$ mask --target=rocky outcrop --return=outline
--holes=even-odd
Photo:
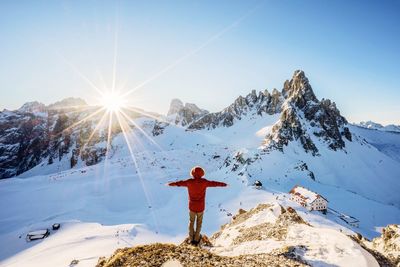
[[[26,108],[21,112],[4,112],[0,113],[0,179],[17,175],[37,165],[42,159],[45,156],[49,141],[48,122],[47,117],[38,116],[31,113],[26,113]]]
[[[260,115],[267,114],[272,115],[280,112],[283,99],[281,93],[275,89],[270,94],[267,90],[258,93],[254,90],[249,94],[246,97],[240,96],[229,106],[220,112],[212,113],[206,115],[195,121],[188,126],[188,130],[212,129],[219,127],[229,127],[233,125],[235,121],[240,120],[245,116],[250,115]]]
[[[200,118],[209,113],[207,110],[205,110],[201,109],[194,104],[190,103],[183,104],[183,102],[178,99],[173,99],[171,102],[169,111],[168,111],[167,115],[172,119],[175,124],[179,125],[186,126],[190,124],[194,121]]]
[[[396,224],[391,224],[393,225],[389,225],[382,229],[382,233],[380,237],[374,238],[372,241],[372,249],[376,250],[384,255],[392,261],[396,266],[400,266],[400,225]]]
[[[340,111],[337,108],[335,103],[327,99],[318,100],[315,95],[310,84],[303,71],[297,70],[290,81],[285,81],[282,93],[285,100],[282,106],[282,111],[280,119],[273,127],[271,132],[266,136],[264,144],[266,150],[273,149],[283,150],[283,147],[288,145],[290,141],[299,141],[306,152],[310,152],[314,155],[319,155],[318,150],[313,140],[319,140],[327,145],[330,149],[334,150],[343,149],[345,146],[344,138],[352,142],[352,137],[345,118],[340,115]]]
[[[367,239],[358,233],[354,235],[348,236],[360,245],[372,255],[375,257],[380,266],[391,267],[400,266],[400,225],[392,224],[393,225],[388,225],[382,229],[382,233],[381,236],[375,238],[371,241]]]
[[[314,155],[318,155],[318,150],[316,146],[309,135],[304,128],[301,119],[298,115],[295,108],[291,107],[285,107],[281,114],[280,120],[272,126],[272,130],[266,137],[264,143],[266,150],[273,148],[283,151],[283,147],[288,145],[292,141],[298,140],[302,145],[306,152],[310,152]]]
[[[224,266],[228,267],[241,266],[277,266],[307,266],[307,264],[292,258],[286,253],[248,255],[244,255],[233,257],[226,257],[217,255],[208,251],[208,250],[183,244],[179,245],[156,243],[155,244],[145,245],[121,249],[116,250],[112,256],[108,259],[100,258],[97,267],[106,267],[139,266],[165,266],[162,265],[173,261],[174,265],[165,265],[166,266],[191,266],[195,267],[210,266]]]

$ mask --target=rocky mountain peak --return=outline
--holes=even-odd
[[[24,113],[41,113],[46,112],[46,107],[43,103],[36,101],[31,101],[33,102],[28,102],[22,105],[17,111]]]
[[[340,111],[337,108],[335,103],[328,99],[318,100],[315,95],[307,77],[304,72],[300,70],[296,70],[291,80],[284,83],[282,94],[285,100],[282,106],[282,110],[280,119],[273,127],[271,132],[266,136],[265,145],[267,149],[274,148],[281,150],[291,141],[295,140],[300,142],[306,152],[310,152],[314,155],[318,155],[318,151],[317,147],[314,143],[313,139],[318,139],[322,142],[327,144],[329,148],[333,150],[342,149],[345,147],[345,142],[342,137],[345,137],[348,141],[352,140],[351,134],[348,127],[346,127],[347,122],[345,118],[340,115]]]
[[[201,109],[196,105],[192,103],[188,103],[184,104],[181,100],[177,99],[173,99],[171,102],[169,110],[167,114],[170,117],[174,117],[173,119],[175,124],[179,124],[183,126],[189,125],[189,124],[203,116],[209,113],[207,110]]]
[[[167,116],[174,115],[172,114],[177,114],[184,106],[183,102],[179,99],[172,99],[170,105],[170,107],[168,111]]]
[[[307,103],[312,102],[316,103],[318,101],[315,95],[307,77],[305,75],[304,71],[300,70],[296,70],[293,75],[292,79],[289,81],[285,81],[282,93],[285,98],[288,99],[290,98],[293,103],[300,108],[303,108]]]

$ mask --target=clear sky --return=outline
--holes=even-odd
[[[239,95],[245,95],[253,89],[260,90],[276,88],[281,89],[285,80],[290,78],[295,69],[304,69],[318,98],[329,98],[336,102],[343,115],[353,122],[371,120],[385,124],[391,123],[400,124],[400,1],[267,1],[194,1],[0,1],[0,108],[16,109],[25,102],[36,100],[48,104],[69,96],[81,97],[93,104],[97,93],[91,86],[90,82],[101,89],[112,87],[115,61],[115,86],[125,91],[141,86],[127,98],[133,105],[166,114],[171,98],[179,98],[185,102],[191,102],[211,111],[218,111],[231,103]]]

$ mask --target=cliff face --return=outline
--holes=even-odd
[[[25,113],[25,109],[24,112],[13,112],[5,111],[0,114],[0,178],[5,178],[20,174],[38,164],[46,153],[47,148],[49,144],[48,117],[36,116],[32,113]]]
[[[0,113],[0,178],[6,178],[18,175],[36,166],[41,163],[46,164],[54,164],[62,160],[67,160],[70,167],[73,167],[80,161],[87,165],[92,165],[98,163],[105,155],[106,152],[105,145],[101,143],[106,140],[106,133],[104,130],[92,133],[100,118],[95,117],[85,120],[95,109],[83,111],[71,109],[43,109],[37,110],[38,105],[24,105],[23,108],[15,111],[4,111]],[[119,131],[114,125],[112,131],[113,135]]]
[[[396,224],[392,224],[387,226],[382,229],[382,233],[380,237],[374,238],[369,245],[375,250],[381,253],[390,259],[396,266],[400,266],[400,225]]]
[[[343,149],[345,146],[344,138],[352,142],[352,136],[348,127],[346,119],[342,116],[337,108],[335,103],[327,99],[318,100],[315,95],[310,84],[303,71],[298,70],[294,74],[292,79],[284,83],[282,94],[285,100],[282,106],[282,110],[280,120],[273,126],[272,131],[265,137],[265,149],[269,149],[273,148],[281,150],[292,141],[299,141],[302,145],[305,151],[312,153],[314,155],[318,155],[318,149],[313,140],[318,139],[327,145],[330,149],[334,150]]]

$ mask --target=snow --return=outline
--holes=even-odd
[[[356,126],[357,126],[369,129],[377,130],[381,131],[394,132],[400,132],[400,126],[392,124],[391,124],[384,126],[378,123],[372,122],[373,121],[368,121],[366,122],[362,122],[354,124]]]
[[[226,249],[219,247],[211,250],[223,256],[234,256],[246,254],[252,254],[267,253],[279,248],[292,246],[296,247],[303,246],[307,248],[299,253],[303,259],[313,266],[379,266],[375,259],[360,246],[345,235],[335,230],[329,229],[312,227],[304,225],[296,225],[289,228],[288,235],[285,241],[279,241],[272,239],[251,241],[242,243],[238,245],[229,245]]]
[[[46,239],[39,241],[32,241],[28,243],[22,238],[15,241],[11,234],[3,238],[13,243],[14,247],[6,246],[2,246],[2,255],[11,255],[17,252],[14,256],[5,260],[0,262],[0,266],[68,266],[72,260],[79,260],[79,266],[94,266],[97,262],[99,257],[104,256],[109,256],[116,249],[121,247],[138,245],[157,241],[162,242],[178,242],[177,237],[156,234],[150,231],[141,225],[130,224],[110,226],[104,226],[97,223],[68,222],[63,224],[59,231],[54,231]]]
[[[211,251],[224,256],[234,256],[246,254],[250,254],[269,253],[276,249],[287,247],[296,247],[296,254],[313,266],[379,266],[375,259],[360,246],[343,233],[336,228],[326,228],[324,224],[313,220],[310,216],[305,216],[312,226],[301,224],[296,224],[288,226],[288,232],[286,238],[282,240],[278,240],[271,238],[266,238],[259,240],[244,241],[238,244],[232,244],[233,240],[240,235],[240,229],[245,229],[266,223],[274,223],[280,212],[280,206],[275,204],[272,206],[273,212],[271,213],[270,209],[266,209],[254,214],[250,218],[239,224],[229,225],[223,229],[221,234],[217,239]]]
[[[387,156],[399,162],[400,162],[400,133],[392,132],[386,132],[373,130],[355,126],[353,126],[350,130],[356,134],[360,136],[360,138],[364,139],[370,145],[374,147]]]
[[[79,266],[93,266],[99,257],[110,255],[116,248],[151,242],[181,242],[187,234],[187,192],[178,188],[169,188],[164,185],[170,181],[187,178],[191,167],[198,165],[205,167],[207,179],[228,182],[228,188],[208,188],[203,233],[210,235],[219,229],[220,225],[229,221],[239,208],[250,209],[261,203],[272,202],[294,207],[301,216],[318,228],[302,226],[290,228],[288,243],[283,244],[276,241],[253,243],[236,247],[226,248],[226,253],[269,251],[282,245],[307,243],[310,247],[303,255],[314,265],[333,264],[344,266],[374,266],[374,261],[355,242],[350,242],[344,234],[358,232],[370,238],[378,236],[377,227],[400,222],[400,196],[397,191],[400,186],[398,176],[400,169],[399,135],[354,127],[350,128],[358,138],[353,142],[346,141],[345,151],[333,151],[326,148],[326,144],[311,135],[322,156],[314,157],[306,152],[295,142],[284,148],[284,152],[274,151],[268,153],[258,150],[264,135],[279,118],[279,115],[256,117],[249,115],[228,128],[221,127],[214,130],[188,131],[181,127],[171,125],[165,128],[163,134],[153,137],[150,131],[154,121],[142,118],[135,120],[154,141],[150,141],[142,132],[136,130],[128,135],[132,146],[134,161],[121,133],[112,140],[113,151],[106,160],[99,164],[88,167],[81,164],[69,170],[67,157],[51,165],[40,164],[19,177],[0,181],[0,266],[68,266],[73,259],[79,260]],[[296,183],[327,197],[331,208],[361,220],[359,228],[351,227],[331,213],[325,215],[309,211],[290,201],[287,193]],[[54,223],[61,223],[61,228],[43,240],[26,243],[25,237],[28,232],[48,228]],[[263,221],[272,222],[278,217],[275,209],[264,211],[247,222],[246,228]],[[295,169],[302,160],[316,176],[315,182],[307,176],[307,172]],[[250,164],[239,164],[234,157],[240,151],[245,159],[259,157]],[[249,187],[255,179],[263,182],[264,190],[257,190]],[[381,148],[385,144],[394,144],[394,149]],[[238,171],[232,171],[233,164],[238,164]],[[227,158],[232,162],[229,166],[224,165]],[[222,246],[229,243],[227,239],[218,245]],[[313,242],[317,244],[321,243],[321,247],[312,247]]]

